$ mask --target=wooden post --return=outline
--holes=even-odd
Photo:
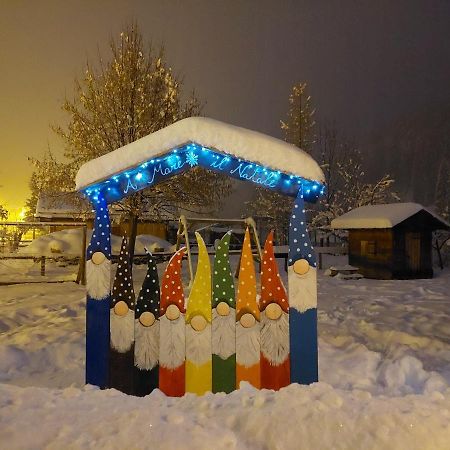
[[[87,265],[87,291],[86,314],[86,383],[105,388],[109,386],[110,322],[110,278],[111,254],[110,223],[107,203],[102,194],[98,194],[90,200],[95,209],[94,227],[90,243],[86,253]],[[107,269],[99,271],[99,266]]]
[[[40,261],[40,272],[41,276],[45,276],[45,258],[46,260],[45,256],[41,256]]]
[[[322,259],[323,255],[321,251],[319,254],[319,267],[320,271],[323,267],[322,268],[323,263]],[[320,239],[320,247],[324,248],[323,247],[324,241],[323,237],[321,238]]]
[[[289,232],[289,265],[288,269],[289,303],[290,367],[291,382],[303,384],[308,384],[318,381],[318,354],[317,331],[317,286],[316,259],[306,226],[306,220],[303,194],[301,187],[292,210]]]
[[[82,248],[79,265],[77,277],[76,282],[77,284],[86,285],[86,254],[87,232],[87,226],[83,226],[85,227],[82,227]]]

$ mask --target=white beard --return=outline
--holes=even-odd
[[[314,308],[317,308],[317,275],[315,267],[310,267],[307,273],[303,275],[300,275],[294,272],[293,266],[288,266],[288,279],[289,301],[289,306],[294,308],[298,311],[303,313],[307,310]]]
[[[253,327],[247,328],[243,327],[240,322],[236,322],[236,363],[245,367],[250,367],[256,364],[260,361],[260,325],[258,320]]]
[[[211,324],[207,323],[206,328],[201,331],[195,331],[190,324],[186,324],[186,360],[188,360],[194,364],[199,366],[204,364],[211,360]]]
[[[135,339],[134,360],[135,366],[142,370],[150,370],[158,364],[159,354],[159,322],[157,319],[150,327],[143,326],[137,318],[135,321]]]
[[[106,258],[100,265],[94,264],[90,259],[86,263],[86,285],[87,293],[90,298],[98,300],[104,299],[110,295],[111,281],[111,261]]]
[[[261,314],[261,352],[271,365],[277,366],[285,362],[289,354],[289,323],[288,314],[282,310],[282,314],[278,319],[274,320],[267,318],[264,310]]]
[[[114,312],[114,308],[110,308],[110,340],[112,348],[121,353],[127,352],[132,346],[134,339],[134,311],[128,310],[127,314],[123,316],[116,315]]]
[[[176,320],[170,321],[165,315],[160,317],[160,337],[159,358],[160,366],[164,368],[173,370],[181,366],[185,360],[185,322],[184,315],[182,313]]]
[[[219,356],[224,360],[228,358],[236,352],[236,332],[235,309],[231,308],[228,316],[220,316],[217,312],[215,307],[212,311],[213,318],[212,323],[212,353]]]

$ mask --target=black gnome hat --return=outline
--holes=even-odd
[[[127,304],[130,309],[134,311],[135,295],[133,286],[132,267],[130,257],[128,250],[128,240],[126,236],[124,236],[122,242],[116,274],[113,285],[111,303],[111,307],[114,307],[118,302],[123,301]]]
[[[146,249],[148,256],[148,270],[136,302],[135,318],[139,318],[142,313],[147,312],[152,312],[157,319],[160,314],[160,292],[159,281],[156,262],[152,254]]]

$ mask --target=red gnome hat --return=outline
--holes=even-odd
[[[266,240],[262,259],[261,282],[261,286],[260,311],[263,311],[271,303],[275,303],[279,305],[284,312],[288,312],[289,307],[288,302],[288,298],[286,290],[282,282],[274,254],[273,241],[273,230],[271,230]]]
[[[185,308],[184,293],[182,283],[181,270],[182,260],[186,250],[185,246],[176,252],[171,258],[166,268],[161,281],[160,315],[163,316],[169,306],[175,304],[182,313],[185,313]]]

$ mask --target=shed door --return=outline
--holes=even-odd
[[[421,233],[406,233],[405,239],[406,243],[406,254],[408,269],[414,272],[420,272],[420,257],[421,237]]]

